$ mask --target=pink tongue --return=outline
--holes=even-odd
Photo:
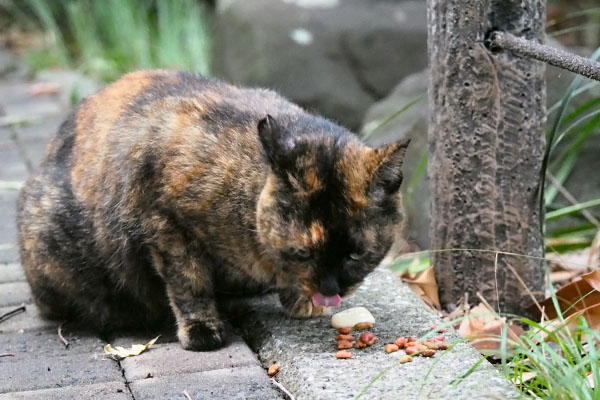
[[[328,306],[339,307],[341,303],[341,298],[339,294],[337,294],[333,296],[325,296],[320,293],[315,293],[312,298],[313,304],[316,306]]]

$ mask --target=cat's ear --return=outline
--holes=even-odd
[[[257,126],[259,138],[264,154],[273,166],[279,166],[283,160],[287,159],[287,156],[294,147],[294,142],[290,134],[285,128],[281,127],[271,115],[268,115],[259,121]]]
[[[388,193],[393,193],[398,191],[402,182],[403,178],[401,169],[404,161],[406,151],[411,139],[407,139],[378,147],[374,151],[374,157],[376,157],[377,165],[374,176],[375,183],[384,189]]]

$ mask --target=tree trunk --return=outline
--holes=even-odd
[[[530,39],[542,41],[545,16],[545,0],[428,0],[430,81],[429,179],[432,196],[432,218],[430,234],[433,249],[464,249],[493,250],[489,252],[470,250],[433,252],[433,261],[440,290],[440,299],[444,305],[454,304],[468,292],[471,303],[479,302],[476,293],[481,293],[493,307],[502,312],[523,314],[533,302],[530,295],[516,277],[515,272],[537,298],[543,295],[544,271],[541,259],[497,254],[495,250],[543,258],[544,247],[539,224],[539,201],[540,171],[544,152],[545,98],[544,65],[506,52],[493,54],[484,47],[485,34],[494,28]]]

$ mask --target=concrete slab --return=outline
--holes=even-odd
[[[129,385],[135,399],[153,400],[180,399],[186,398],[182,392],[186,391],[192,399],[231,400],[268,400],[286,398],[274,386],[270,381],[265,371],[257,366],[228,369],[224,369],[160,378],[152,378],[135,381]]]
[[[75,386],[52,389],[45,389],[33,391],[12,392],[10,393],[0,394],[0,400],[54,400],[77,399],[112,400],[131,400],[131,395],[123,382],[107,382],[109,383],[96,384],[81,386]]]
[[[57,328],[58,322],[44,319],[40,316],[38,308],[33,304],[27,304],[25,312],[16,315],[4,321],[0,325],[0,334],[4,334],[29,330],[38,330],[48,328]],[[15,309],[15,306],[10,306],[6,307],[0,307],[0,316]]]
[[[0,283],[0,307],[12,306],[15,305],[28,304],[32,302],[30,288],[28,282],[11,282],[9,283]]]
[[[253,365],[258,366],[258,361],[255,355],[241,338],[237,336],[227,346],[218,350],[207,352],[196,352],[184,350],[179,343],[156,344],[148,351],[136,357],[127,358],[121,361],[127,381],[133,381],[146,378],[147,376],[158,377],[173,375],[179,376],[183,374],[219,369]]]
[[[17,282],[24,281],[26,280],[23,269],[21,265],[17,263],[11,263],[7,264],[3,263],[0,263],[0,283]]]
[[[433,358],[416,357],[412,363],[399,364],[398,360],[404,351],[388,354],[383,351],[384,344],[393,342],[396,337],[412,335],[419,336],[426,334],[431,326],[441,323],[437,316],[407,287],[388,270],[379,269],[368,278],[361,288],[348,298],[343,300],[342,309],[357,306],[366,306],[373,314],[377,321],[372,331],[380,339],[377,344],[369,348],[358,350],[352,348],[353,359],[339,360],[335,358],[337,332],[330,326],[330,317],[302,320],[289,319],[284,313],[274,296],[246,302],[247,308],[238,319],[264,367],[277,360],[281,368],[276,378],[299,399],[351,399],[365,391],[361,399],[421,399],[425,398],[464,399],[480,398],[483,392],[490,398],[517,398],[519,394],[510,382],[502,377],[489,363],[484,362],[462,381],[461,377],[482,357],[470,346],[463,343],[446,352],[439,353]],[[451,343],[460,341],[458,334],[450,333],[446,335]]]
[[[0,393],[92,384],[122,380],[122,374],[117,362],[105,356],[103,350],[104,343],[97,338],[85,334],[65,332],[64,336],[71,343],[66,349],[53,329],[43,331],[29,332],[0,335],[0,352],[14,354],[13,357],[0,357]]]

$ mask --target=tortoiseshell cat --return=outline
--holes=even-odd
[[[277,290],[283,306],[292,316],[307,317],[323,313],[326,305],[339,305],[340,297],[349,294],[379,262],[398,237],[403,217],[400,204],[401,165],[408,142],[400,142],[377,148],[366,147],[355,135],[328,120],[309,114],[270,90],[244,89],[185,72],[146,71],[131,73],[81,103],[62,126],[49,145],[39,172],[29,179],[19,198],[18,225],[21,259],[36,302],[44,316],[51,318],[77,318],[101,331],[154,325],[176,320],[179,340],[185,349],[209,350],[223,345],[223,325],[217,309],[218,297],[271,288]]]

